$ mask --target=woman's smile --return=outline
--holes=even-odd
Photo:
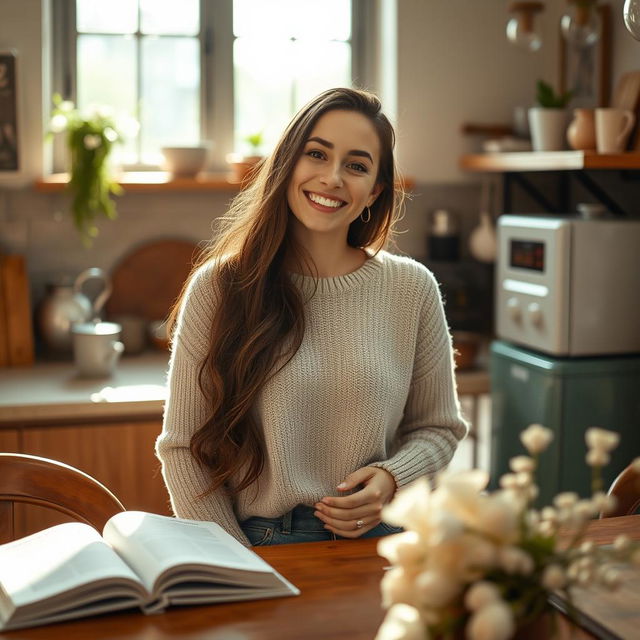
[[[347,204],[344,200],[337,199],[320,193],[309,191],[304,191],[304,192],[311,204],[315,208],[321,211],[330,213],[335,211]]]

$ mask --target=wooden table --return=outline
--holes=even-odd
[[[301,589],[302,596],[233,604],[176,608],[155,616],[146,616],[139,613],[113,614],[38,628],[0,634],[0,638],[19,640],[158,640],[178,638],[188,640],[322,640],[332,639],[373,640],[384,615],[380,607],[380,584],[385,560],[376,555],[376,539],[274,546],[256,549],[263,558]],[[600,544],[610,543],[617,534],[624,533],[640,541],[640,515],[594,521],[590,528],[590,538]],[[571,634],[563,634],[563,638],[588,639],[594,636],[576,628]]]

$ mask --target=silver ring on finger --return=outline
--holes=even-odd
[[[361,529],[364,525],[364,521],[362,520],[357,520],[356,523],[356,529]]]

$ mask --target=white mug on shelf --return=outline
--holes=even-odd
[[[595,114],[596,144],[598,153],[621,153],[625,149],[628,136],[635,122],[635,117],[632,111],[619,108],[597,108]]]
[[[107,322],[73,324],[72,329],[74,358],[77,372],[80,377],[105,377],[113,374],[119,357],[124,349],[124,345],[119,340],[121,328],[119,324]]]

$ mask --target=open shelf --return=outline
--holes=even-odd
[[[566,170],[607,169],[617,170],[632,169],[640,169],[640,153],[600,154],[594,151],[558,151],[556,152],[520,152],[469,154],[461,156],[459,163],[460,168],[468,171],[489,172],[561,171]]]
[[[167,172],[161,171],[146,171],[144,172],[127,172],[122,174],[117,182],[128,192],[191,191],[225,191],[234,192],[239,190],[241,184],[232,182],[229,174],[218,174],[202,173],[195,177],[181,177],[175,178]],[[35,186],[36,191],[43,193],[55,193],[64,191],[69,180],[69,175],[64,172],[47,176],[36,181]]]

